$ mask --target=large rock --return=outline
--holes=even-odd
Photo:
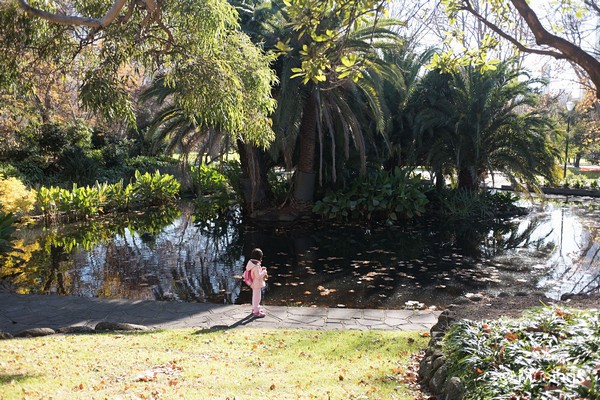
[[[96,332],[94,328],[87,326],[69,326],[67,327],[62,327],[57,330],[57,333],[68,334],[88,334]]]
[[[7,332],[0,331],[0,340],[10,339],[14,338],[12,337],[14,336]]]
[[[99,323],[95,327],[95,331],[146,331],[150,329],[146,327],[147,326],[125,323],[104,321]]]
[[[17,333],[13,336],[18,337],[40,337],[45,336],[52,335],[56,333],[56,331],[50,328],[32,328]]]
[[[443,364],[436,370],[430,382],[430,388],[434,394],[441,394],[444,392],[446,381],[448,377],[447,374],[448,370],[447,365]]]
[[[451,377],[446,381],[445,390],[445,400],[462,400],[465,390],[459,377]]]

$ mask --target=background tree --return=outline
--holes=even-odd
[[[225,1],[196,2],[191,0],[161,3],[152,0],[138,1],[116,0],[112,3],[104,1],[63,1],[50,4],[11,0],[0,5],[0,18],[3,22],[0,31],[0,88],[10,94],[17,86],[26,84],[22,79],[24,71],[30,70],[34,64],[52,60],[57,67],[56,74],[65,73],[67,67],[75,63],[81,66],[79,98],[84,109],[96,111],[108,120],[127,119],[131,125],[135,124],[133,101],[127,88],[133,78],[125,70],[131,65],[144,76],[151,76],[157,72],[163,73],[167,86],[176,87],[179,95],[176,101],[185,112],[238,138],[265,146],[273,137],[268,116],[275,104],[270,95],[271,86],[275,78],[269,66],[270,59],[240,31],[235,10]]]
[[[600,8],[596,0],[570,1],[561,1],[553,3],[536,4],[536,9],[525,0],[505,0],[501,1],[481,0],[442,0],[443,4],[451,21],[456,22],[458,17],[463,11],[472,15],[492,32],[496,36],[496,40],[504,39],[510,42],[521,52],[553,57],[560,60],[566,60],[582,69],[595,89],[597,98],[600,98],[600,61],[595,46],[593,33],[598,29],[594,19],[600,17]],[[470,61],[474,60],[478,63],[486,64],[482,57],[486,49],[493,46],[495,40],[490,40],[484,45],[483,52],[475,51],[471,53],[475,57],[470,57]],[[525,27],[531,32],[531,36],[518,37],[513,33],[515,25]],[[447,57],[437,60],[437,65],[442,66],[454,63],[451,55],[447,53]],[[581,24],[574,22],[586,19],[592,27],[590,31],[580,30]],[[571,39],[564,32],[572,31],[573,26],[577,27],[576,33],[586,33],[585,37],[575,34]],[[570,15],[567,21],[558,21],[557,15]],[[487,16],[479,11],[486,8],[492,11]],[[515,11],[520,18],[514,19]],[[580,40],[588,38],[587,42]],[[542,9],[542,5],[548,6]]]
[[[522,188],[524,184],[534,187],[538,186],[538,175],[552,181],[556,172],[557,151],[551,147],[549,133],[552,129],[551,120],[543,116],[535,107],[538,95],[532,88],[537,82],[519,70],[512,69],[509,61],[499,64],[497,69],[483,73],[472,67],[463,67],[450,74],[431,71],[432,79],[423,80],[424,85],[417,95],[412,106],[419,110],[415,116],[417,134],[424,135],[420,143],[428,154],[427,158],[433,170],[444,172],[451,168],[456,175],[458,189],[476,190],[487,174],[501,173],[509,178],[515,186]]]

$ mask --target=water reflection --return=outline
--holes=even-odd
[[[414,226],[375,229],[343,226],[325,228],[313,225],[279,227],[244,224],[238,214],[218,224],[196,222],[191,204],[157,214],[132,216],[109,223],[81,224],[45,229],[39,227],[20,230],[18,244],[26,261],[23,265],[5,264],[0,271],[1,277],[14,283],[22,293],[62,294],[114,298],[173,300],[191,302],[233,303],[250,302],[250,293],[239,278],[245,256],[255,247],[262,247],[271,276],[264,299],[266,304],[402,308],[409,300],[442,307],[459,295],[471,292],[489,293],[543,291],[556,299],[566,293],[599,291],[600,285],[600,252],[598,232],[600,227],[600,202],[592,199],[574,202],[562,200],[531,205],[532,211],[529,215],[493,226],[424,223]]]

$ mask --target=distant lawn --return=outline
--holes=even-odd
[[[569,174],[568,175],[572,174],[574,176],[592,180],[599,179],[600,177],[600,171],[588,171],[577,168],[572,167],[568,167]]]
[[[416,332],[271,330],[241,329],[222,331],[199,331],[179,329],[141,333],[120,333],[58,336],[0,341],[0,398],[7,399],[228,399],[415,399],[418,394],[410,390],[407,383],[415,377],[410,368],[410,357],[425,347],[428,341]]]

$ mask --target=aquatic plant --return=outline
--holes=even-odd
[[[41,187],[36,196],[37,205],[47,219],[53,219],[62,214],[76,219],[85,218],[90,218],[103,213],[115,211],[125,211],[131,208],[134,204],[138,206],[163,206],[171,204],[178,198],[180,185],[174,177],[168,174],[162,175],[157,171],[153,174],[136,172],[136,182],[124,186],[122,180],[114,184],[100,183],[90,186],[84,186],[80,187],[74,184],[72,190],[55,187]]]
[[[420,175],[412,175],[409,169],[396,168],[393,172],[382,171],[373,177],[358,178],[347,190],[328,193],[323,199],[317,202],[313,208],[313,212],[329,220],[335,220],[344,222],[361,221],[382,222],[391,225],[400,220],[422,215],[425,211],[425,207],[428,202]]]
[[[138,171],[135,172],[135,181],[132,185],[132,194],[135,201],[144,205],[157,206],[171,204],[178,198],[180,186],[179,182],[171,175],[167,174],[162,175],[157,169],[153,175],[147,172],[143,174]]]

